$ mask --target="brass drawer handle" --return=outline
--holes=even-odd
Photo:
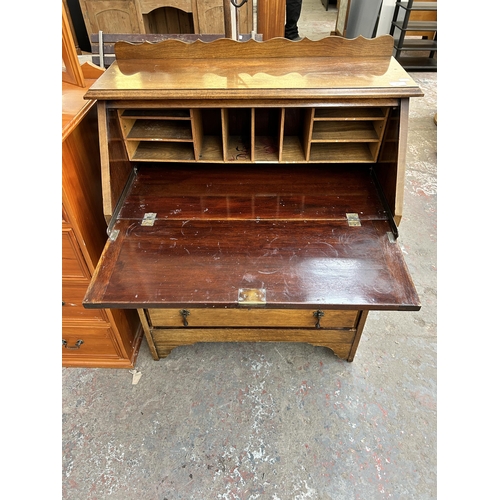
[[[320,310],[318,310],[313,313],[313,315],[317,321],[315,325],[315,326],[317,329],[321,328],[320,322],[322,317],[324,316],[324,312]]]
[[[183,309],[179,311],[179,312],[183,319],[183,324],[186,328],[188,325],[187,317],[190,313],[190,311],[185,309]]]
[[[74,346],[68,346],[67,341],[64,339],[62,339],[62,343],[63,347],[64,347],[71,350],[79,349],[80,347],[84,342],[83,340],[77,340],[77,341]]]

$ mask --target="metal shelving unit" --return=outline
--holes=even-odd
[[[396,3],[390,33],[395,39],[395,43],[394,48],[395,52],[394,56],[407,71],[437,71],[437,21],[426,21],[416,20],[412,21],[410,18],[412,12],[428,12],[437,11],[437,2],[416,1],[412,0],[402,1],[398,0]],[[407,38],[408,32],[434,32],[432,39],[423,38],[419,39]],[[428,52],[428,56],[421,56],[420,52]],[[396,30],[400,33],[399,37],[395,38]],[[402,55],[403,52],[408,52],[412,55]],[[405,13],[401,20],[401,12]]]

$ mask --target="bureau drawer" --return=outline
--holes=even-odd
[[[76,238],[72,229],[70,228],[63,228],[62,235],[62,274],[64,278],[69,278],[80,279],[85,278],[90,279],[90,275],[87,266],[81,253]]]
[[[189,309],[167,308],[155,309],[148,310],[150,320],[152,327],[244,327],[271,328],[275,327],[290,328],[315,328],[317,323],[323,328],[355,328],[359,311],[320,310],[318,319],[317,309],[270,309],[248,308],[243,309],[237,308],[193,308]]]
[[[107,321],[105,313],[103,309],[85,309],[82,305],[82,301],[88,287],[88,283],[77,283],[65,281],[63,279],[62,288],[62,320],[71,320],[102,321]]]
[[[86,356],[99,357],[120,357],[117,353],[117,349],[113,341],[111,328],[103,327],[92,327],[88,328],[74,327],[62,327],[62,352],[63,358],[72,357],[82,357]]]
[[[213,328],[193,328],[151,329],[152,341],[157,354],[160,358],[168,355],[173,348],[183,345],[188,345],[200,342],[301,342],[321,346],[326,346],[333,350],[339,358],[346,359],[352,347],[357,331],[353,329],[316,329],[272,328],[229,328],[225,329]]]

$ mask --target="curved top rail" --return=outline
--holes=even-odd
[[[187,43],[179,40],[167,40],[156,43],[149,43],[135,44],[127,42],[116,42],[115,47],[116,60],[193,59],[244,59],[291,58],[326,57],[359,58],[391,58],[393,51],[393,37],[389,35],[384,35],[376,38],[370,39],[359,36],[354,39],[332,36],[313,41],[306,38],[299,42],[294,42],[284,38],[275,38],[265,41],[250,40],[241,42],[225,38],[206,43],[200,40],[191,43]]]
[[[116,60],[89,90],[85,97],[89,99],[196,99],[201,97],[205,99],[309,99],[359,96],[372,97],[397,97],[421,95],[421,90],[393,57],[393,38],[389,34],[374,39],[358,38],[327,37],[316,41],[305,39],[295,42],[282,38],[275,38],[262,42],[254,40],[240,42],[229,39],[219,39],[208,43],[200,40],[189,43],[172,39],[154,43],[133,44],[128,42],[117,42],[115,46]]]

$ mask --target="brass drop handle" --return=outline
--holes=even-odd
[[[317,329],[321,328],[320,322],[322,317],[324,316],[324,312],[320,310],[318,310],[314,312],[313,315],[316,319],[317,320],[315,326]]]
[[[179,312],[183,319],[183,324],[186,328],[188,325],[187,317],[190,313],[190,311],[185,309],[183,309],[179,311]]]
[[[80,347],[84,342],[83,340],[77,340],[77,341],[74,346],[68,346],[67,341],[64,339],[62,339],[62,343],[63,347],[64,347],[71,350],[79,349]]]

